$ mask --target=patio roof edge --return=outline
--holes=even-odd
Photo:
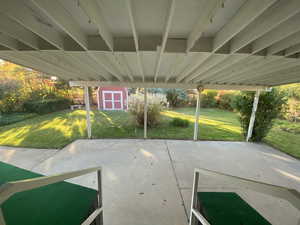
[[[226,90],[243,90],[254,91],[259,90],[266,91],[270,88],[267,86],[258,85],[256,86],[245,85],[223,84],[212,84],[180,83],[169,83],[139,82],[123,82],[111,81],[113,82],[107,81],[69,81],[69,83],[71,87],[78,86],[87,86],[91,87],[108,86],[119,86],[135,88],[174,88],[191,89],[195,89],[200,86],[204,88],[205,89]]]

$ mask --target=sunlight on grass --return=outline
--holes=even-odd
[[[85,113],[82,109],[82,111],[66,112],[61,112],[38,116],[34,118],[14,124],[3,127],[0,128],[0,145],[17,146],[25,146],[45,148],[58,148],[68,143],[72,140],[85,136]]]
[[[74,110],[76,111],[65,110],[35,117],[12,124],[0,127],[0,145],[23,147],[44,148],[61,148],[75,140],[87,137],[86,130],[86,110]],[[143,128],[136,126],[130,113],[122,111],[100,111],[96,110],[91,112],[92,129],[92,138],[143,138]],[[230,112],[217,109],[205,109],[201,109],[199,126],[200,132],[200,140],[209,140],[244,141],[237,115],[235,112]],[[191,140],[193,137],[195,115],[195,108],[189,107],[163,111],[162,114],[161,122],[158,126],[148,129],[148,137],[161,139],[186,139]],[[292,133],[292,131],[299,129],[297,124],[288,121],[276,120],[275,125],[264,140],[269,144],[293,156],[300,157],[300,153],[299,148],[300,142],[299,133]],[[175,117],[188,120],[190,125],[184,128],[172,126],[169,122]],[[145,157],[151,156],[145,151],[140,151]]]
[[[98,114],[99,114],[105,118],[111,125],[115,125],[114,124],[111,118],[102,111],[99,111]]]
[[[210,125],[213,126],[218,126],[218,127],[232,132],[241,133],[241,128],[236,126],[234,126],[231,124],[210,119],[203,115],[202,114],[199,123],[200,124]],[[173,118],[178,118],[185,119],[193,123],[195,122],[195,116],[185,114],[173,111],[165,111],[160,114]]]

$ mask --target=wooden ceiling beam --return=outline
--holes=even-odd
[[[219,50],[223,45],[229,41],[236,35],[252,22],[255,19],[259,16],[269,7],[277,0],[249,0],[251,1],[246,1],[229,22],[215,35],[214,40],[213,47],[213,51],[215,51]]]
[[[142,76],[142,79],[144,82],[145,78],[144,69],[142,63],[139,46],[139,39],[134,18],[132,3],[132,1],[130,0],[126,0],[128,15],[129,15],[129,19],[132,32],[134,40],[134,42],[136,53],[138,68]]]
[[[163,54],[165,50],[168,38],[169,33],[172,23],[172,22],[177,0],[171,0],[171,3],[166,24],[166,25],[163,36],[161,46],[157,48],[158,52],[157,62],[156,64],[154,78],[154,82],[156,82],[159,74],[160,67],[162,60]]]
[[[270,7],[259,17],[250,24],[243,30],[235,36],[233,38],[231,42],[231,52],[236,52],[252,42],[253,41],[258,38],[270,31],[283,22],[290,18],[296,14],[300,11],[300,0],[288,0],[288,5],[286,1],[278,1]]]

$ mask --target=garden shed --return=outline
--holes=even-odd
[[[124,87],[112,86],[107,86],[103,87],[99,87],[97,90],[97,105],[99,110],[127,110],[128,108],[128,89]]]

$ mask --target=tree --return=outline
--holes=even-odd
[[[276,89],[271,89],[273,90],[269,92],[265,92],[261,93],[259,100],[258,107],[256,112],[256,116],[252,134],[251,141],[260,142],[268,133],[271,128],[272,128],[274,119],[279,117],[284,106],[286,104],[287,100],[284,94]],[[242,127],[243,133],[246,138],[247,135],[248,127],[251,116],[254,97],[254,92],[242,92],[236,99],[235,106],[239,114],[239,119]]]
[[[24,111],[23,103],[30,101],[38,101],[46,99],[70,98],[70,88],[68,84],[63,81],[50,79],[44,76],[44,74],[9,62],[4,61],[0,65],[0,112],[5,113],[19,112]]]

